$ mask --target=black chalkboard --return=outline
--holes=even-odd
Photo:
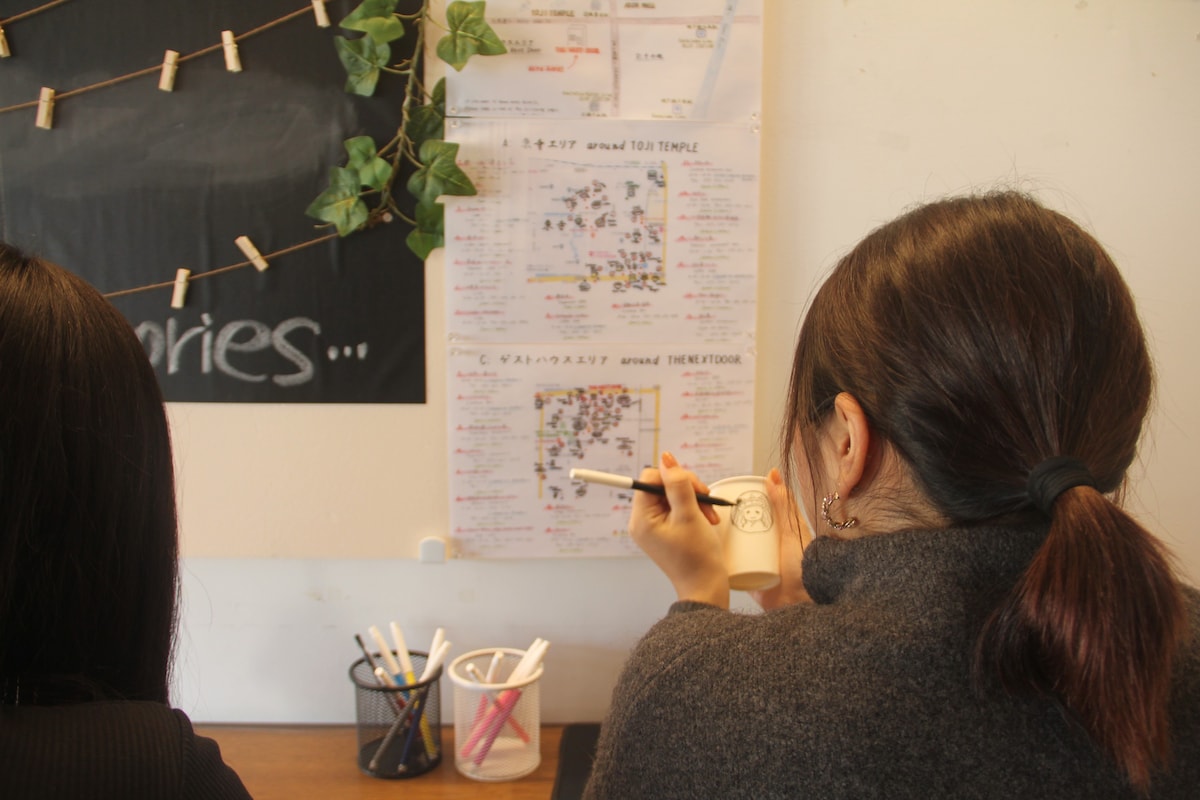
[[[345,163],[344,139],[364,134],[386,143],[399,125],[403,78],[384,75],[373,98],[344,93],[345,74],[333,44],[338,22],[356,5],[334,1],[326,5],[334,26],[319,28],[310,12],[238,42],[242,72],[228,72],[221,50],[179,65],[173,93],[158,90],[158,72],[58,101],[51,130],[38,129],[33,108],[0,114],[0,237],[84,276],[105,293],[173,280],[178,266],[199,273],[247,260],[234,241],[246,234],[264,255],[329,233],[303,212],[328,183],[328,168]],[[191,282],[184,309],[171,309],[169,287],[117,298],[113,301],[138,330],[169,401],[201,401],[421,403],[425,401],[424,266],[405,246],[406,227],[394,223],[278,257],[264,273],[250,267]],[[13,57],[0,59],[0,109],[35,99],[44,85],[62,93],[161,64],[167,48],[186,55],[220,42],[222,29],[239,36],[309,5],[308,0],[74,0],[5,27]]]

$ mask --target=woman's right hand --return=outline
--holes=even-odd
[[[672,583],[680,600],[692,600],[729,608],[728,575],[724,560],[723,546],[716,528],[719,518],[712,506],[697,502],[696,493],[709,490],[693,473],[681,468],[672,454],[663,452],[659,469],[644,469],[638,479],[644,482],[664,485],[665,497],[645,492],[635,492],[629,524],[631,537],[665,574]]]
[[[749,592],[752,598],[765,610],[798,603],[812,602],[803,584],[802,565],[804,549],[812,538],[812,534],[799,512],[794,500],[777,469],[772,469],[767,475],[767,491],[777,526],[780,530],[780,583],[768,590],[758,590]]]

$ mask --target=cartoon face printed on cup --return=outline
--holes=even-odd
[[[724,555],[731,589],[748,591],[767,589],[779,583],[779,531],[774,521],[765,478],[760,476],[743,475],[721,479],[709,485],[709,493],[713,496],[733,501],[735,505],[714,507],[720,519],[718,529],[723,542]]]
[[[731,514],[730,522],[736,528],[745,532],[764,532],[770,530],[773,523],[769,499],[765,493],[757,491],[749,491],[738,495],[737,504]]]

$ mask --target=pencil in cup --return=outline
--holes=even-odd
[[[350,677],[355,686],[358,751],[357,763],[361,771],[374,777],[389,778],[405,778],[423,774],[441,762],[440,740],[434,736],[434,749],[430,751],[420,735],[416,738],[421,745],[413,746],[408,735],[414,724],[419,728],[424,722],[437,731],[441,726],[440,683],[443,667],[439,666],[432,674],[413,684],[404,684],[393,687],[381,686],[366,658],[360,658],[351,665]],[[415,662],[415,668],[419,673],[424,667],[429,654],[409,650]],[[410,701],[420,696],[421,704],[415,709]]]
[[[460,773],[477,780],[498,781],[515,779],[534,771],[540,763],[540,680],[543,670],[541,664],[523,680],[512,681],[510,676],[527,651],[508,648],[489,648],[470,652],[457,657],[448,668],[454,688],[455,744],[455,763]],[[491,682],[480,684],[466,667],[472,664],[476,673],[485,673],[497,650],[503,654],[503,660]]]

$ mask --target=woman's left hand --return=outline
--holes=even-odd
[[[765,610],[798,603],[812,602],[803,584],[802,565],[804,550],[812,538],[812,533],[804,522],[790,492],[784,483],[777,469],[772,469],[767,477],[767,491],[780,535],[780,583],[768,590],[756,590],[748,593]]]

